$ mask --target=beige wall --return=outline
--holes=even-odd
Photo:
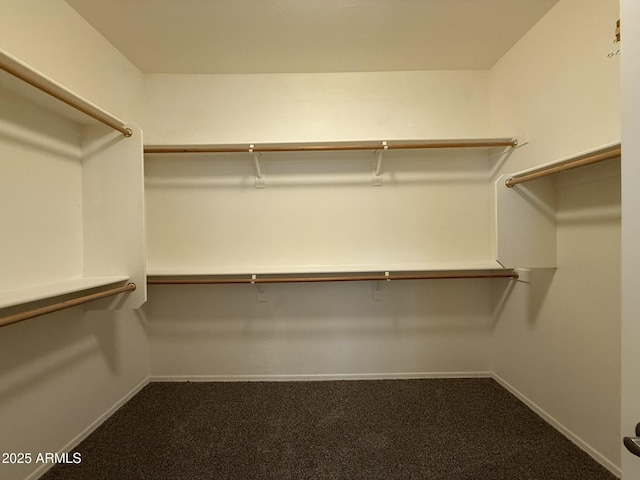
[[[491,212],[490,161],[486,152],[443,152],[389,153],[384,156],[383,186],[372,186],[372,168],[376,158],[374,153],[262,155],[266,189],[256,189],[251,155],[148,157],[146,161],[149,270],[155,272],[240,273],[416,269],[491,263]],[[256,303],[256,290],[250,286],[153,287],[144,310],[149,320],[154,378],[233,378],[239,376],[369,376],[467,374],[487,373],[489,354],[491,280],[406,282],[382,285],[384,300],[373,301],[373,283],[267,286],[267,302]],[[393,73],[215,76],[147,75],[146,128],[149,143],[214,143],[294,141],[376,140],[483,137],[487,132],[488,80],[487,72],[397,72]]]
[[[492,372],[614,472],[619,467],[620,369],[620,243],[618,171],[610,164],[567,176],[557,184],[559,270],[534,272],[532,282],[508,290],[506,281],[449,281],[382,284],[383,300],[374,301],[372,284],[283,285],[266,287],[266,302],[257,302],[255,289],[247,286],[151,287],[147,304],[139,312],[65,312],[1,329],[0,338],[0,412],[0,451],[58,451],[70,445],[151,375],[160,378],[284,378],[485,374]],[[563,0],[489,72],[402,72],[367,74],[220,76],[142,75],[62,1],[1,1],[0,47],[122,118],[141,122],[148,144],[214,143],[510,136],[529,137],[530,144],[517,150],[500,171],[518,170],[620,139],[619,58],[607,59],[619,7],[613,0]],[[488,262],[491,258],[492,172],[497,163],[482,153],[476,160],[443,153],[425,158],[400,158],[385,164],[386,182],[381,188],[368,185],[372,160],[357,158],[347,163],[314,159],[267,161],[267,192],[254,190],[251,158],[235,161],[188,160],[186,169],[148,160],[149,261],[153,268],[192,268],[204,257],[205,268],[251,266],[263,261],[265,269],[284,262],[301,268],[307,243],[299,242],[291,212],[272,218],[294,232],[284,243],[260,241],[270,229],[265,206],[291,205],[291,194],[307,188],[317,200],[314,218],[296,217],[305,235],[318,226],[314,219],[331,216],[320,200],[331,197],[345,219],[337,226],[356,238],[362,249],[339,238],[324,252],[323,262],[348,267],[355,256],[370,252],[360,263],[418,261],[425,267],[441,261]],[[239,225],[225,231],[216,219],[232,205],[244,205]],[[181,228],[196,228],[197,247],[176,244]],[[34,469],[1,466],[1,478],[22,479]],[[221,194],[213,193],[206,176],[221,177],[228,181]],[[254,242],[232,242],[237,228],[254,235]],[[401,249],[395,250],[397,231],[410,232]],[[382,236],[379,242],[357,236],[370,229]],[[221,241],[224,252],[208,250],[210,240]],[[360,193],[374,203],[351,200]],[[467,242],[455,243],[458,229]],[[309,251],[323,252],[317,240]],[[195,215],[186,211],[189,205],[201,210]],[[359,217],[356,210],[373,206]]]
[[[99,34],[63,0],[26,0],[22,1],[1,0],[2,13],[0,36],[0,47],[37,70],[114,115],[129,122],[141,123],[143,74],[105,39]]]
[[[147,381],[149,370],[148,347],[144,325],[135,312],[85,312],[81,307],[1,328],[0,341],[0,452],[59,452],[70,448],[116,407],[124,399]],[[2,0],[0,4],[0,47],[33,67],[108,111],[128,121],[140,120],[143,75],[61,0],[27,0],[18,2]],[[46,248],[31,255],[27,241],[13,254],[35,261],[43,255],[56,259],[36,270],[50,275],[59,263],[66,263],[57,270],[57,278],[64,277],[65,271],[75,271],[82,262],[82,220],[80,170],[64,159],[49,159],[48,163],[38,157],[44,163],[37,176],[30,173],[32,182],[26,190],[31,196],[38,195],[43,207],[64,201],[67,210],[49,214],[42,211],[24,215],[25,233],[34,227],[27,226],[36,218],[45,223],[61,216],[60,223],[73,218],[65,232],[53,228],[45,239],[39,233],[37,245],[40,250],[43,241],[49,242]],[[25,479],[43,464],[17,465],[0,464],[0,477],[4,479]],[[53,131],[49,140],[79,138],[77,131],[59,136],[66,123],[55,120],[47,128]],[[63,183],[47,172],[63,173],[65,167],[72,170]],[[13,112],[28,126],[32,121],[24,112]],[[20,274],[21,281],[13,285],[34,283],[26,274]],[[29,149],[23,149],[10,158],[18,159],[29,154]],[[55,244],[62,238],[71,239],[69,243]],[[28,165],[33,167],[34,157],[30,155]],[[35,121],[41,123],[45,116],[38,115]],[[10,115],[2,118],[10,122]]]
[[[557,271],[534,271],[531,285],[518,283],[496,320],[494,331],[494,356],[492,368],[497,375],[570,437],[615,472],[619,473],[620,459],[620,194],[619,165],[616,161],[561,176],[556,181]],[[620,89],[619,58],[607,59],[607,54],[616,48],[612,43],[619,4],[614,0],[562,0],[492,70],[491,125],[498,131],[510,124],[529,136],[530,144],[519,148],[502,168],[502,172],[515,171],[582,152],[620,139]]]
[[[491,323],[489,285],[483,280],[393,283],[382,287],[384,301],[373,301],[373,287],[369,282],[289,285],[270,285],[266,287],[267,302],[257,303],[257,291],[251,286],[157,286],[150,289],[149,302],[142,308],[148,317],[152,354],[152,376],[159,380],[302,379],[430,376],[487,373]]]
[[[144,309],[150,320],[153,376],[169,378],[322,374],[381,375],[393,373],[487,372],[487,367],[569,436],[614,472],[619,469],[620,241],[619,172],[610,164],[566,177],[557,186],[559,271],[533,273],[533,282],[508,289],[503,282],[478,282],[474,289],[479,297],[468,296],[480,321],[475,325],[453,314],[467,287],[456,283],[394,286],[381,304],[362,302],[364,286],[340,285],[333,288],[277,286],[264,304],[255,304],[254,292],[235,287],[157,287]],[[407,223],[414,232],[439,224],[431,244],[423,241],[422,266],[448,252],[466,262],[487,259],[486,229],[492,227],[491,208],[485,201],[490,192],[490,175],[538,165],[620,139],[619,59],[608,59],[618,8],[615,1],[583,3],[564,0],[524,37],[486,76],[486,72],[398,72],[390,74],[231,76],[147,75],[147,128],[149,143],[213,143],[495,136],[515,135],[531,142],[517,150],[505,164],[490,159],[476,178],[475,189],[439,203],[427,195],[417,202],[388,201],[389,212],[402,212],[409,205],[437,205],[436,209],[425,208],[422,221]],[[169,160],[147,160],[150,264],[155,271],[195,268],[200,257],[205,270],[232,272],[234,264],[245,273],[262,262],[300,264],[304,261],[285,251],[309,252],[296,246],[295,235],[274,247],[268,220],[273,211],[261,212],[260,207],[273,205],[253,200],[251,158],[242,159],[244,171],[207,163],[212,159],[189,160],[181,176]],[[484,226],[466,231],[474,240],[474,247],[456,249],[444,233],[479,220]],[[321,181],[312,188],[319,198],[339,198],[343,209],[359,190],[350,185],[338,194]],[[206,177],[217,169],[227,168],[223,183],[233,193],[208,194],[219,183]],[[281,176],[265,196],[287,204]],[[426,164],[405,178],[444,179]],[[345,224],[355,231],[370,228],[372,218],[364,214]],[[393,252],[383,235],[377,252],[381,259]],[[199,220],[188,219],[186,204],[194,198]],[[416,317],[421,328],[406,337],[402,325],[412,324]],[[180,244],[180,231],[196,232],[189,244]],[[423,299],[434,293],[442,300],[437,308]],[[398,181],[398,200],[412,188]],[[457,328],[434,328],[458,317]],[[388,342],[390,326],[400,325],[393,342]],[[463,187],[455,177],[441,188]],[[485,304],[489,288],[494,288],[494,304]],[[335,166],[319,167],[315,173],[328,175]],[[449,352],[474,351],[473,359]],[[416,185],[436,191],[435,181]],[[344,175],[334,173],[332,180],[345,184]],[[416,343],[422,346],[422,355],[412,356]],[[412,245],[418,253],[420,240],[417,235]],[[224,249],[206,249],[220,241]],[[296,203],[308,203],[301,192]],[[356,259],[361,249],[345,255]],[[455,208],[466,201],[474,207]],[[598,259],[590,253],[598,247]],[[487,344],[489,330],[494,338]]]
[[[481,71],[432,71],[428,72],[400,72],[309,74],[225,75],[146,75],[145,144],[173,144],[242,143],[361,140],[428,139],[484,136],[487,132],[488,73]]]

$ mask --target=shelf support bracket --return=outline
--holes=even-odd
[[[518,275],[519,276],[515,279],[519,282],[526,283],[531,283],[531,270],[529,269],[516,268],[515,271]]]
[[[259,158],[259,153],[254,151],[254,146],[252,143],[249,148],[249,153],[253,154],[256,173],[255,188],[265,188],[265,180],[262,171]]]
[[[376,169],[373,175],[373,179],[372,184],[374,186],[382,186],[382,164],[383,156],[384,152],[388,150],[388,145],[386,141],[383,141],[382,144],[383,148],[377,151],[378,155]]]
[[[261,303],[267,302],[267,298],[266,293],[264,286],[260,284],[255,281],[257,277],[254,273],[253,275],[252,273],[251,284],[256,286],[257,290],[256,302]]]
[[[374,282],[373,289],[373,300],[376,301],[381,301],[384,299],[383,290],[383,286],[384,282],[388,282],[391,281],[390,274],[389,272],[385,272],[385,274],[386,280],[382,281],[383,280],[377,280]]]

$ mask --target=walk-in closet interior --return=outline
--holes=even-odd
[[[475,379],[516,398],[609,477],[640,478],[640,459],[623,446],[623,437],[634,437],[640,417],[640,294],[640,192],[640,6],[633,0],[375,0],[134,1],[130,0],[0,0],[0,479],[37,479],[63,465],[70,471],[92,461],[85,456],[76,466],[71,452],[130,401],[155,400],[177,384],[225,382],[227,389],[299,383],[312,390],[335,380]],[[481,477],[448,474],[429,478],[513,478],[486,473]],[[296,472],[285,478],[352,478]]]

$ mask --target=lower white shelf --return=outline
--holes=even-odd
[[[94,288],[107,286],[128,281],[129,276],[90,276],[63,280],[58,282],[35,285],[28,287],[0,291],[0,308],[5,308],[69,294],[85,291]]]
[[[507,278],[518,279],[518,273],[514,270],[494,266],[480,267],[470,267],[415,269],[404,268],[400,270],[386,269],[368,270],[354,269],[350,270],[298,271],[259,273],[250,274],[241,272],[236,273],[190,272],[181,272],[157,271],[148,273],[147,283],[164,285],[179,284],[234,284],[295,283],[330,282],[414,280],[441,279],[486,278]]]
[[[260,275],[312,275],[366,273],[389,272],[432,272],[455,271],[482,271],[505,270],[498,262],[484,262],[459,264],[455,263],[394,264],[340,264],[317,264],[295,265],[261,266],[240,265],[234,266],[187,268],[175,268],[163,266],[150,266],[147,270],[147,275],[152,277],[165,276],[225,276]]]

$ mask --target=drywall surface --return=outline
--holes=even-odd
[[[375,152],[266,154],[260,156],[265,188],[255,189],[256,172],[252,155],[147,155],[146,171],[149,270],[153,272],[241,274],[280,272],[388,270],[432,268],[487,263],[491,260],[491,234],[487,220],[491,212],[490,159],[487,151],[387,152],[383,158],[382,186],[371,186],[377,157]],[[486,372],[491,309],[489,296],[491,280],[402,282],[381,285],[383,300],[373,300],[374,282],[315,285],[276,285],[265,287],[266,301],[258,303],[254,286],[180,286],[152,287],[146,307],[152,347],[152,375],[157,378],[245,378],[420,375]],[[184,75],[147,75],[145,134],[149,144],[184,144],[304,142],[485,137],[487,130],[487,72],[389,72],[364,74]]]
[[[494,337],[493,371],[506,383],[546,414],[556,425],[615,473],[619,473],[620,461],[620,183],[617,159],[604,164],[565,174],[556,180],[558,270],[534,271],[531,284],[519,283],[510,296],[497,310]],[[619,57],[607,58],[607,53],[618,48],[612,44],[618,12],[617,1],[591,1],[562,0],[492,70],[492,128],[500,129],[512,124],[523,138],[528,134],[530,143],[518,149],[496,173],[514,171],[562,158],[620,139],[620,121]]]
[[[620,176],[614,174],[574,185],[558,186],[556,194],[557,206],[557,233],[558,269],[533,270],[530,284],[518,283],[496,317],[493,371],[504,381],[544,412],[547,418],[614,471],[619,467],[620,361]]]
[[[4,452],[26,452],[32,454],[32,462],[28,464],[1,464],[0,471],[3,479],[24,479],[34,472],[50,468],[52,463],[36,462],[38,453],[56,453],[70,450],[107,417],[126,399],[146,383],[149,367],[146,346],[146,333],[141,320],[134,311],[103,311],[85,312],[79,307],[2,328],[0,339],[0,420],[3,426],[0,436],[0,449]]]
[[[0,33],[0,48],[83,97],[125,121],[140,123],[143,74],[103,37],[99,34],[63,0],[53,0],[44,2],[37,0],[26,0],[17,2],[10,0],[0,0],[3,15]]]
[[[173,75],[151,74],[145,76],[146,86],[145,120],[142,126],[147,145],[166,144],[254,143],[310,141],[376,140],[450,138],[486,136],[488,124],[486,113],[488,105],[487,72],[435,71],[431,72],[408,72],[236,75]]]
[[[27,101],[5,90],[0,90],[0,99],[2,106],[0,113],[0,201],[4,207],[0,210],[0,223],[5,230],[0,240],[0,290],[4,291],[30,285],[52,282],[81,275],[83,267],[82,197],[82,170],[79,126]]]
[[[374,282],[282,285],[265,285],[266,302],[257,302],[257,288],[251,285],[199,286],[150,286],[150,298],[142,309],[148,318],[152,350],[152,377],[157,379],[184,380],[291,379],[353,378],[446,375],[486,373],[491,329],[491,310],[489,284],[482,280],[392,282],[381,286],[383,300],[373,300]]]
[[[624,147],[622,165],[622,338],[622,436],[635,436],[635,426],[640,420],[640,361],[638,357],[638,342],[640,338],[640,302],[638,272],[640,268],[640,253],[638,247],[640,243],[640,193],[637,187],[640,179],[640,165],[638,161],[640,154],[640,91],[638,87],[640,81],[640,4],[632,0],[621,0],[621,23],[625,26],[624,43],[624,57],[622,57],[623,127],[622,135]],[[622,458],[622,471],[624,480],[640,478],[640,459],[623,449]]]
[[[145,167],[147,204],[148,268],[151,273],[170,272],[236,274],[321,271],[415,270],[450,265],[488,264],[491,259],[491,232],[487,221],[491,207],[491,190],[488,183],[489,161],[485,152],[393,152],[384,155],[383,186],[372,186],[375,157],[374,152],[262,155],[261,162],[265,188],[255,188],[256,176],[251,155],[156,155],[147,157]]]
[[[509,158],[508,171],[515,171],[569,156],[620,140],[621,122],[620,77],[620,56],[608,58],[608,54],[617,50],[620,46],[614,44],[616,21],[619,17],[618,1],[614,0],[580,2],[575,0],[562,0],[491,69],[490,130],[492,134],[508,129],[514,130],[521,144],[529,140],[529,144],[519,149]]]
[[[52,465],[34,462],[38,453],[56,453],[69,449],[125,398],[147,381],[149,369],[147,340],[142,321],[132,312],[85,312],[81,307],[3,327],[0,332],[0,448],[2,452],[30,452],[34,458],[30,464],[0,464],[0,477],[4,479],[23,479]],[[34,115],[24,109],[11,116],[3,109],[3,121],[16,133],[24,132],[33,142],[12,146],[15,141],[5,143],[15,152],[2,158],[2,162],[23,162],[2,166],[12,172],[22,171],[21,177],[12,188],[23,187],[18,196],[23,203],[24,241],[13,247],[12,255],[24,258],[25,272],[9,272],[10,278],[2,280],[17,287],[30,285],[33,281],[81,273],[82,257],[82,182],[79,164],[79,131],[70,130],[66,122],[41,113]],[[86,98],[127,121],[138,117],[143,82],[142,75],[63,1],[54,0],[45,2],[25,0],[20,2],[0,1],[0,47]],[[32,249],[29,238],[37,230],[41,248],[42,240],[51,241],[47,252]],[[51,223],[48,236],[43,240],[42,228]],[[34,263],[43,263],[35,270],[28,266]],[[40,135],[34,145],[33,131]],[[60,203],[66,208],[52,211]]]

